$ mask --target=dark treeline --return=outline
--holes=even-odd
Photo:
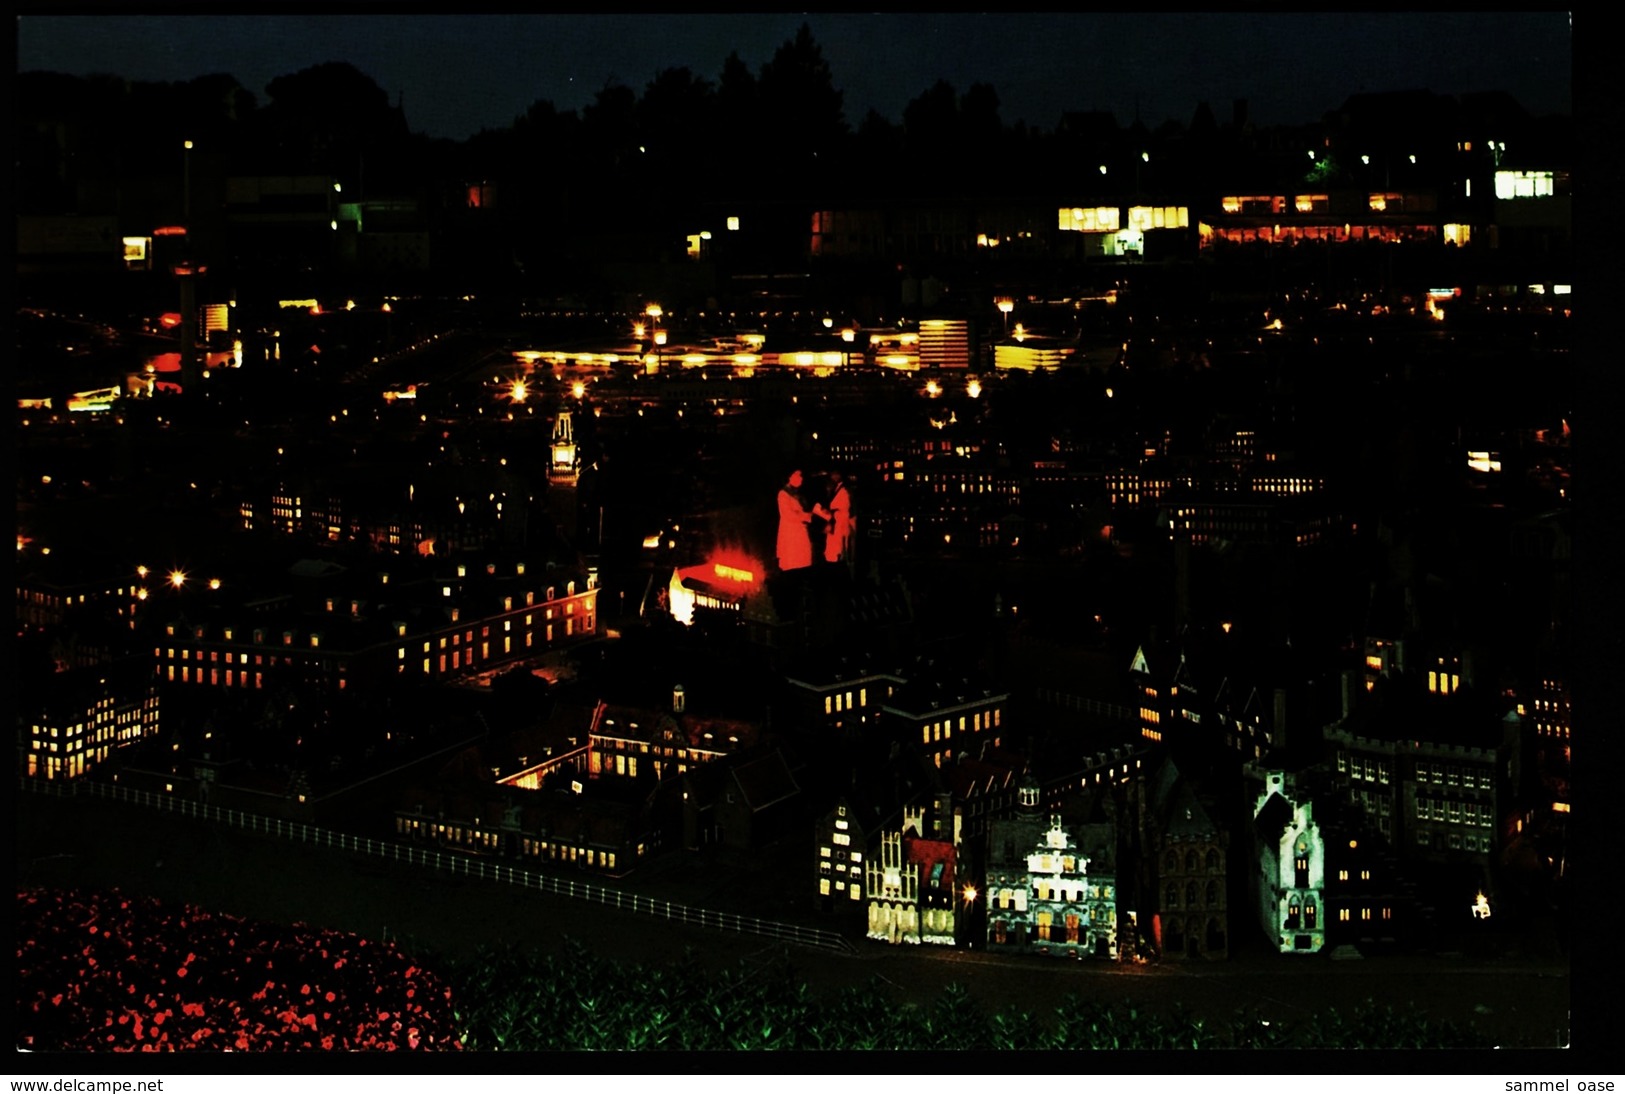
[[[805,25],[756,70],[732,53],[714,79],[680,66],[659,71],[641,90],[611,82],[577,112],[540,99],[508,125],[455,141],[413,132],[399,97],[347,62],[329,62],[272,79],[258,96],[225,73],[170,84],[30,71],[19,76],[16,111],[18,213],[23,216],[116,215],[135,233],[181,215],[180,180],[186,172],[189,214],[201,246],[230,200],[227,179],[242,176],[316,176],[333,179],[347,202],[395,203],[435,236],[436,270],[520,271],[535,286],[575,269],[571,292],[620,277],[612,262],[669,264],[684,253],[685,238],[749,207],[753,228],[769,250],[731,252],[743,267],[794,268],[812,211],[907,205],[929,218],[931,209],[1055,208],[1092,202],[1215,205],[1220,187],[1339,186],[1363,169],[1328,152],[1305,162],[1304,148],[1359,147],[1384,163],[1424,147],[1423,164],[1445,164],[1459,131],[1533,131],[1520,105],[1502,93],[1455,98],[1426,92],[1356,97],[1307,126],[1258,128],[1249,120],[1245,98],[1225,104],[1194,103],[1190,120],[1124,124],[1107,111],[1066,111],[1049,130],[1003,121],[997,89],[982,82],[962,89],[940,79],[909,102],[896,122],[872,111],[854,120],[818,43]]]
[[[17,84],[20,208],[35,213],[73,212],[82,186],[93,180],[175,175],[180,141],[191,138],[200,152],[224,156],[230,174],[327,174],[363,198],[414,194],[435,180],[450,184],[484,183],[502,188],[504,204],[544,203],[559,216],[633,216],[655,224],[688,215],[698,204],[748,197],[962,197],[994,186],[1005,191],[1098,175],[1099,164],[1125,169],[1146,189],[1174,169],[1170,153],[1186,167],[1213,162],[1233,124],[1219,125],[1203,104],[1188,125],[1168,121],[1154,131],[1098,113],[1066,114],[1051,131],[1003,122],[996,88],[982,82],[961,90],[941,79],[908,103],[898,123],[873,112],[851,119],[819,45],[805,25],[754,72],[735,52],[713,80],[680,66],[661,71],[640,90],[612,82],[578,112],[539,99],[507,128],[483,131],[462,142],[413,133],[398,101],[350,63],[330,62],[271,80],[260,97],[226,73],[203,76],[184,83],[145,83],[104,75],[81,78],[50,72],[24,72]]]

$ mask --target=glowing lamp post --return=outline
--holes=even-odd
[[[190,240],[190,152],[194,146],[192,139],[183,140],[183,224],[188,230],[188,243]]]
[[[175,570],[169,574],[168,580],[171,587],[177,590],[181,589],[187,580],[187,576],[183,571]]]
[[[661,352],[660,347],[666,343],[666,332],[660,329],[659,321],[663,315],[663,309],[659,304],[651,303],[645,308],[645,315],[649,318],[652,329],[651,340],[655,348],[656,359],[655,363],[657,372],[661,363]]]
[[[995,304],[998,310],[1002,313],[1005,331],[1008,336],[1010,318],[1014,305],[1013,297],[996,297]]]

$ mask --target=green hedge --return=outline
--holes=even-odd
[[[1480,1047],[1488,1043],[1478,1031],[1431,1020],[1422,1014],[1368,1001],[1350,1015],[1327,1009],[1293,1023],[1269,1022],[1253,1012],[1239,1012],[1228,1022],[1205,1021],[1179,1008],[1159,1013],[1129,1002],[1103,1003],[1073,999],[1047,1016],[1012,1008],[989,1013],[956,983],[927,1005],[896,1004],[877,981],[816,998],[785,962],[718,973],[700,969],[691,957],[673,966],[655,967],[613,961],[571,942],[563,956],[542,956],[514,945],[482,949],[472,959],[441,966],[453,984],[464,1048],[479,1051],[791,1050],[795,1051],[1069,1049],[1439,1048]]]

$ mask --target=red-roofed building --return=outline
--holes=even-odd
[[[956,945],[957,939],[956,867],[958,850],[951,841],[921,838],[918,834],[923,827],[923,811],[917,808],[906,809],[902,829],[882,833],[879,859],[869,859],[865,873],[868,914],[868,937],[893,943]]]

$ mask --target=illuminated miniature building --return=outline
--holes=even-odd
[[[550,484],[575,485],[579,477],[580,459],[579,450],[575,437],[570,410],[562,409],[556,418],[552,433],[548,474]]]
[[[148,582],[132,568],[127,574],[109,575],[91,578],[57,576],[46,567],[34,567],[17,575],[17,623],[23,627],[48,627],[59,626],[87,613],[107,611],[126,622],[119,626],[132,626]]]
[[[1138,702],[1140,733],[1145,742],[1161,743],[1173,723],[1177,704],[1177,686],[1174,678],[1184,661],[1183,654],[1179,655],[1172,672],[1155,671],[1143,645],[1138,647],[1129,669],[1131,684]],[[1159,662],[1172,655],[1170,651],[1159,656]]]
[[[661,781],[684,773],[694,767],[749,750],[759,740],[759,729],[753,722],[700,716],[686,710],[662,711],[601,702],[596,706],[590,731],[587,773],[592,778],[615,776],[631,778],[648,777]]]
[[[879,853],[882,833],[901,830],[905,807],[921,807],[933,792],[927,768],[916,751],[900,747],[889,754],[873,753],[862,762],[852,762],[850,782],[814,824],[813,849],[814,907],[823,912],[868,913],[864,902],[865,870],[872,855]],[[937,801],[931,817],[952,822],[944,803]],[[935,839],[952,839],[951,831],[920,833]]]
[[[1486,869],[1497,849],[1500,773],[1517,754],[1522,720],[1513,712],[1499,719],[1495,699],[1474,688],[1469,667],[1458,657],[1434,658],[1426,671],[1379,673],[1370,692],[1343,717],[1324,730],[1339,785],[1405,860],[1470,864]]]
[[[1326,824],[1323,914],[1325,922],[1325,945],[1391,946],[1414,940],[1422,926],[1413,880],[1404,874],[1393,852],[1379,836],[1366,830]]]
[[[1162,257],[1188,245],[1190,214],[1187,205],[1124,206],[1112,205],[1060,208],[1056,227],[1060,232],[1077,233],[1081,241],[1080,252],[1084,257]]]
[[[686,625],[693,625],[696,619],[696,610],[740,614],[748,597],[760,591],[759,582],[763,571],[750,559],[739,558],[727,562],[715,561],[674,569],[667,588],[667,605],[674,619]]]
[[[119,749],[156,736],[159,731],[159,694],[148,665],[97,666],[56,673],[42,682],[24,681],[18,703],[22,774],[30,778],[54,781],[80,778],[107,762]]]
[[[882,833],[879,852],[866,863],[864,888],[867,899],[869,938],[892,943],[955,945],[957,938],[958,893],[956,886],[956,841],[922,838],[923,809],[905,808],[902,829]]]
[[[1042,814],[1037,783],[1029,779],[1023,789],[1018,816],[993,820],[988,833],[986,884],[989,950],[1009,950],[1114,959],[1118,956],[1118,900],[1115,864],[1115,830],[1111,824],[1065,825],[1060,814]]]
[[[800,666],[786,672],[786,682],[790,687],[798,723],[806,729],[839,737],[857,733],[874,724],[884,703],[906,682],[901,669],[887,670],[872,666],[866,659],[835,658],[806,659]]]
[[[238,689],[263,689],[278,674],[342,689],[354,684],[381,684],[407,674],[440,680],[472,675],[597,633],[597,578],[542,581],[525,577],[523,564],[505,566],[502,574],[494,561],[484,565],[461,563],[437,570],[433,578],[408,584],[403,573],[381,575],[364,591],[346,580],[343,567],[301,562],[289,571],[289,587],[301,580],[311,583],[302,605],[292,591],[249,600],[238,597],[223,602],[199,623],[186,614],[184,600],[168,618],[154,619],[153,650],[160,679],[166,683]]]
[[[1234,193],[1221,197],[1217,214],[1204,216],[1198,226],[1200,248],[1246,243],[1285,245],[1313,242],[1340,244],[1363,241],[1400,242],[1436,242],[1441,238],[1435,191],[1419,187],[1351,190],[1310,188],[1300,192]]]
[[[976,755],[986,740],[998,747],[1002,741],[1004,716],[1010,700],[1007,692],[966,680],[944,680],[920,677],[894,692],[881,706],[883,723],[894,738],[911,741],[929,756],[936,767],[951,765],[958,757]]]
[[[1260,922],[1266,938],[1283,953],[1315,953],[1324,946],[1326,938],[1324,883],[1325,848],[1319,826],[1313,817],[1313,803],[1297,793],[1290,777],[1276,770],[1266,775],[1264,790],[1258,795],[1253,808],[1257,863],[1255,891]]]
[[[964,319],[923,319],[919,325],[919,362],[921,368],[967,369],[973,361],[969,325]]]

